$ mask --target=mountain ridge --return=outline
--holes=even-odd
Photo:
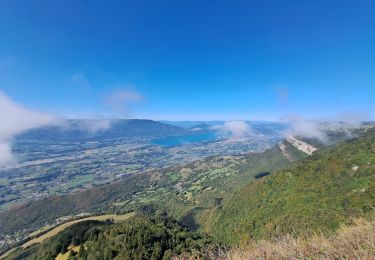
[[[16,139],[49,140],[55,141],[60,140],[68,141],[73,140],[99,139],[106,138],[133,137],[156,137],[168,135],[175,135],[184,134],[188,131],[180,127],[148,119],[118,119],[112,120],[90,119],[86,120],[76,119],[69,119],[56,125],[40,127],[35,129],[28,130],[28,131],[17,136]]]

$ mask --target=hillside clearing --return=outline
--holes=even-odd
[[[73,225],[74,224],[85,221],[91,220],[104,221],[110,219],[116,222],[120,222],[128,219],[134,216],[136,214],[133,212],[129,213],[123,215],[109,214],[88,217],[80,219],[72,220],[57,226],[51,230],[44,234],[40,236],[30,240],[21,245],[21,248],[25,249],[26,248],[37,243],[40,243],[47,239],[52,237],[56,235],[60,232]],[[0,259],[2,259],[14,252],[16,248],[11,249],[0,256]],[[40,232],[40,233],[44,231],[51,226],[47,226],[46,228],[42,228]],[[31,234],[36,235],[34,231],[33,233]]]
[[[95,216],[84,218],[69,221],[57,226],[51,230],[44,234],[28,241],[22,245],[20,246],[24,249],[28,247],[37,243],[40,243],[47,239],[56,235],[60,232],[73,225],[74,224],[85,221],[89,220],[93,220],[104,221],[108,219],[111,219],[116,222],[120,222],[128,219],[134,216],[135,214],[134,212],[130,212],[122,215],[110,214]],[[2,259],[14,252],[15,248],[11,249],[0,256],[0,259]],[[45,228],[41,228],[42,232],[46,229]],[[35,235],[35,232],[32,234]]]
[[[113,221],[118,222],[123,221],[130,218],[134,216],[136,214],[133,212],[125,214],[122,215],[110,214],[95,216],[85,218],[69,221],[58,226],[54,228],[48,232],[23,244],[23,245],[20,247],[25,248],[34,244],[42,242],[46,239],[54,236],[60,232],[73,225],[74,224],[85,221],[91,220],[104,221],[108,219],[112,219]]]

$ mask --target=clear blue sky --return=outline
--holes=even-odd
[[[117,113],[110,110],[103,100],[115,90],[123,89],[143,95],[143,100],[131,103],[131,117],[163,119],[274,119],[290,112],[309,117],[331,115],[352,110],[375,115],[375,1],[316,0],[312,1],[222,1],[182,0],[160,1],[153,0],[115,1],[33,1],[3,0],[0,5],[0,89],[15,100],[29,107],[75,117],[82,116],[86,117]]]

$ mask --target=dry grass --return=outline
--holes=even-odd
[[[55,260],[68,260],[72,254],[72,252],[77,253],[79,252],[80,248],[80,246],[70,246],[69,248],[68,246],[68,251],[64,254],[60,253],[56,256]]]
[[[223,249],[218,249],[205,253],[203,257],[200,253],[195,253],[188,255],[179,256],[174,259],[186,260],[199,259],[205,259],[214,260],[218,259],[222,260],[259,259],[375,259],[375,219],[369,220],[357,219],[353,221],[353,225],[347,226],[343,226],[331,237],[322,234],[318,234],[308,237],[293,238],[292,236],[286,236],[278,239],[270,240],[255,241],[244,247],[227,250]]]

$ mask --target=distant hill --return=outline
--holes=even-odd
[[[129,138],[148,137],[155,137],[186,134],[187,130],[179,127],[151,120],[135,119],[124,120],[120,119],[114,120],[78,120],[70,119],[72,120],[67,120],[56,126],[49,126],[33,129],[17,136],[17,139],[23,139],[40,140],[44,141],[48,140],[55,141],[83,140],[87,140],[94,139],[92,140],[115,138],[121,138],[125,137]]]
[[[281,136],[282,132],[286,130],[289,126],[285,123],[276,122],[260,121],[245,121],[250,127],[258,133],[261,134],[271,136],[269,135],[277,136]],[[187,129],[197,131],[213,131],[212,127],[223,126],[227,121],[161,121],[161,122],[173,125]]]
[[[358,138],[349,140],[327,147],[315,152],[309,157],[284,170],[276,172],[270,175],[250,183],[239,191],[217,211],[216,219],[213,224],[214,233],[222,240],[231,243],[238,243],[245,240],[271,237],[291,233],[334,230],[338,228],[340,224],[355,216],[366,214],[375,208],[375,129],[371,129]]]
[[[172,125],[188,129],[196,127],[200,125],[208,126],[221,125],[222,125],[226,122],[224,121],[169,121],[165,120],[160,122]]]

